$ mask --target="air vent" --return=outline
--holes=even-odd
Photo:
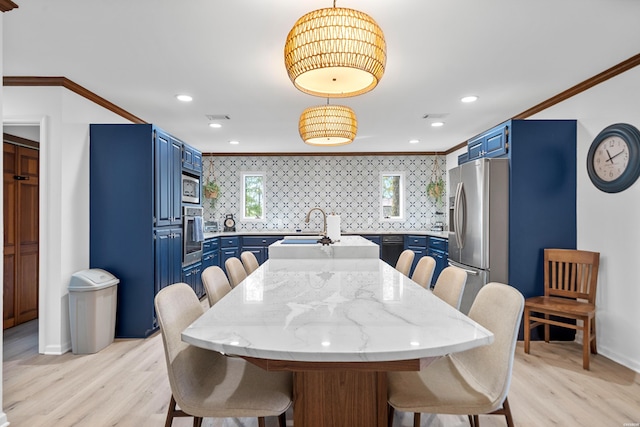
[[[425,119],[440,119],[444,118],[450,114],[448,113],[426,113],[428,114],[424,114],[422,118]]]
[[[230,120],[230,116],[225,114],[214,114],[210,115],[206,115],[207,119],[210,121],[217,121]]]

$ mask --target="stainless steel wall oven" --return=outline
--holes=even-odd
[[[203,232],[203,208],[198,206],[183,206],[183,266],[189,265],[201,261],[204,237]]]

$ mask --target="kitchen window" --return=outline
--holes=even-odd
[[[383,172],[381,175],[381,220],[385,221],[394,220],[404,220],[404,172]]]
[[[243,215],[241,219],[251,221],[264,221],[264,196],[265,174],[261,172],[252,172],[250,173],[242,173],[242,209]]]

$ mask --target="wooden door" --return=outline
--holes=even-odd
[[[39,265],[38,261],[39,243],[38,237],[39,207],[38,175],[39,169],[39,152],[35,149],[4,143],[3,147],[4,179],[4,281],[4,309],[3,330],[38,317],[38,275]]]

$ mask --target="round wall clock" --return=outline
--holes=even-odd
[[[614,193],[622,191],[630,187],[640,176],[640,131],[632,125],[624,123],[617,123],[609,126],[602,130],[594,139],[587,154],[587,170],[589,177],[596,188],[608,193]]]
[[[233,214],[227,214],[224,221],[224,231],[236,231],[236,223]]]

